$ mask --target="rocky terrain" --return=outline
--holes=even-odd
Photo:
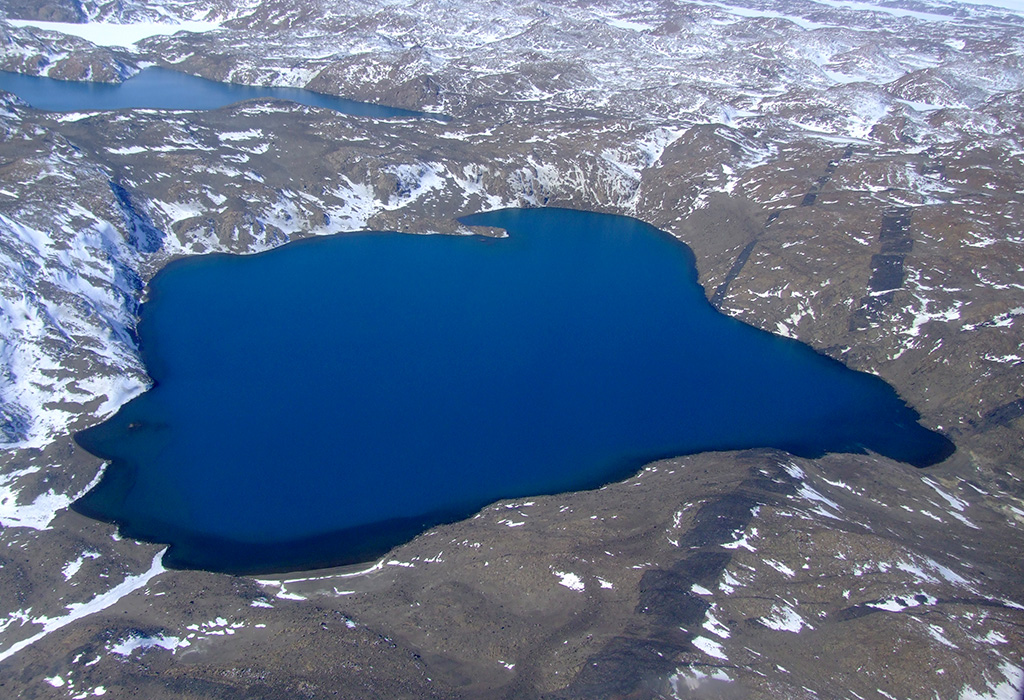
[[[1024,335],[1024,16],[992,7],[932,2],[548,2],[272,0],[260,3],[9,0],[0,5],[0,67],[49,77],[118,81],[153,63],[218,80],[311,89],[451,117],[385,120],[358,118],[284,102],[253,101],[210,112],[46,113],[0,92],[0,692],[11,697],[354,698],[1019,698],[1024,684]],[[251,578],[163,569],[159,544],[133,542],[67,508],[101,476],[103,464],[74,445],[73,432],[96,423],[148,386],[133,330],[146,281],[170,259],[214,251],[252,253],[304,236],[368,229],[465,235],[455,216],[505,206],[568,206],[637,216],[677,236],[694,250],[706,295],[723,313],[800,340],[856,369],[878,373],[959,449],[948,461],[923,471],[873,455],[834,454],[812,461],[769,450],[684,456],[650,465],[632,478],[591,491],[496,503],[466,521],[438,527],[364,567]],[[205,21],[210,31],[156,34],[127,46],[97,45],[40,21],[125,24]]]

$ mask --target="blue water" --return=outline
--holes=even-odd
[[[465,223],[505,227],[508,239],[365,233],[302,241],[254,256],[212,255],[173,262],[153,279],[139,326],[143,356],[156,385],[103,424],[77,436],[84,448],[113,462],[98,486],[75,505],[81,513],[121,523],[124,534],[170,544],[169,565],[236,572],[300,569],[366,560],[438,523],[464,517],[496,499],[584,489],[625,477],[650,459],[706,451],[771,446],[805,456],[869,450],[922,467],[943,459],[955,449],[945,438],[918,425],[917,416],[880,378],[853,371],[797,342],[771,335],[717,313],[704,298],[690,250],[671,236],[634,219],[559,209],[501,211],[467,217]]]
[[[143,108],[174,110],[207,110],[220,108],[240,101],[261,98],[286,100],[309,106],[325,108],[352,115],[378,118],[423,117],[424,113],[354,101],[298,88],[256,87],[213,81],[158,67],[147,68],[120,84],[67,81],[0,71],[0,89],[14,94],[34,108],[58,112],[81,111],[98,111]]]

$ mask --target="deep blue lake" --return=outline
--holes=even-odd
[[[795,341],[773,336],[718,313],[703,296],[690,249],[664,232],[631,218],[557,209],[503,210],[466,217],[464,223],[505,227],[508,238],[357,233],[300,241],[254,256],[211,255],[176,261],[154,276],[138,328],[143,356],[155,385],[106,422],[77,436],[83,448],[112,462],[102,481],[74,506],[89,516],[118,522],[127,536],[172,544],[166,564],[240,573],[306,569],[368,560],[436,524],[465,517],[496,499],[579,490],[624,478],[652,459],[711,450],[776,447],[804,456],[869,450],[921,467],[943,460],[955,449],[950,441],[918,424],[918,415],[882,380],[847,368]]]
[[[142,108],[174,110],[207,110],[220,108],[240,101],[261,98],[286,100],[309,106],[331,109],[342,113],[366,117],[385,118],[429,116],[423,113],[355,101],[298,88],[258,87],[213,81],[158,67],[149,67],[120,84],[67,81],[0,71],[0,89],[15,94],[32,107],[43,110],[63,112],[78,111],[99,111]]]

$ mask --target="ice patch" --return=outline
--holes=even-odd
[[[857,2],[850,0],[814,0],[819,3],[839,8],[859,11],[878,12],[887,14],[897,17],[912,18],[924,21],[937,22],[946,22],[953,21],[954,17],[947,15],[906,9],[899,7],[868,2]],[[1011,2],[1015,0],[1001,0]]]
[[[1024,0],[958,0],[958,2],[968,4],[998,7],[1018,13],[1024,14]],[[959,46],[958,50],[963,50],[964,46],[964,42],[958,40]],[[944,42],[956,48],[952,39]]]
[[[828,27],[838,28],[834,25],[824,24],[806,19],[794,13],[786,13],[772,10],[751,8],[731,5],[721,2],[714,2],[710,0],[695,0],[702,4],[722,10],[727,13],[742,17],[785,19],[805,29],[818,29]]]

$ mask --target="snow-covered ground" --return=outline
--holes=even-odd
[[[1009,595],[982,599],[992,584],[973,563],[979,537],[1020,533],[1024,506],[1009,493],[1019,481],[1019,429],[1011,422],[1022,379],[1019,324],[1024,313],[1021,101],[1024,22],[991,6],[1024,12],[1024,0],[1006,0],[975,8],[940,2],[697,2],[510,5],[490,0],[316,4],[307,16],[289,4],[185,2],[85,4],[85,24],[5,21],[0,57],[11,67],[55,75],[73,71],[83,56],[132,69],[159,59],[210,78],[301,86],[455,114],[450,124],[360,121],[274,103],[254,103],[211,114],[38,115],[6,99],[0,105],[4,181],[0,185],[0,424],[5,463],[0,478],[0,540],[19,564],[0,567],[4,589],[36,597],[0,610],[0,662],[17,663],[87,617],[98,616],[170,575],[148,554],[108,583],[106,574],[139,545],[109,539],[81,542],[63,514],[98,473],[67,475],[69,432],[110,413],[147,386],[132,331],[144,278],[171,257],[212,252],[256,252],[302,236],[378,227],[466,234],[450,218],[473,210],[563,204],[638,215],[691,242],[713,290],[752,240],[749,261],[722,296],[722,310],[891,378],[933,424],[969,446],[970,459],[928,479],[890,469],[880,487],[864,475],[877,465],[866,458],[851,475],[791,467],[792,494],[749,512],[750,521],[714,547],[733,557],[719,575],[684,591],[709,605],[691,631],[695,652],[665,677],[678,692],[770,673],[774,682],[789,682],[791,662],[757,660],[831,634],[831,615],[848,614],[925,653],[964,659],[943,689],[962,699],[1016,700],[1021,690],[1021,642],[1007,621],[1024,602]],[[573,554],[577,535],[613,519],[543,526],[531,503],[502,505],[493,522],[513,560],[537,552],[531,587],[572,605],[633,609],[638,576],[661,565],[654,553],[620,565]],[[260,628],[227,609],[187,622],[164,610],[158,624],[113,633],[102,644],[103,663],[127,664],[150,654],[180,655]],[[883,253],[877,220],[892,205],[914,210],[913,247],[886,318],[852,331],[847,317],[865,295],[873,257]],[[287,614],[284,606],[360,600],[360,575],[257,581],[266,596],[240,599],[243,614]],[[413,555],[387,558],[360,573],[366,577],[456,570],[458,558],[486,550],[477,535]],[[674,527],[650,536],[675,551],[696,505],[673,503]],[[487,600],[502,586],[496,555],[475,569]],[[73,674],[53,664],[37,682],[71,695]],[[500,649],[501,673],[534,668],[522,649]],[[963,538],[940,555],[921,551],[939,537]],[[409,607],[430,621],[430,601],[417,593]],[[737,207],[714,219],[727,196],[756,212]],[[91,656],[71,665],[85,676]],[[742,620],[756,643],[729,621]],[[651,504],[676,497],[668,487]]]
[[[53,32],[78,37],[98,46],[111,47],[129,47],[145,39],[156,36],[169,36],[181,31],[199,33],[213,31],[220,27],[221,22],[197,21],[188,20],[174,23],[166,22],[134,22],[128,23],[98,22],[74,23],[29,20],[7,19],[10,25],[22,28],[26,27],[48,32]]]

